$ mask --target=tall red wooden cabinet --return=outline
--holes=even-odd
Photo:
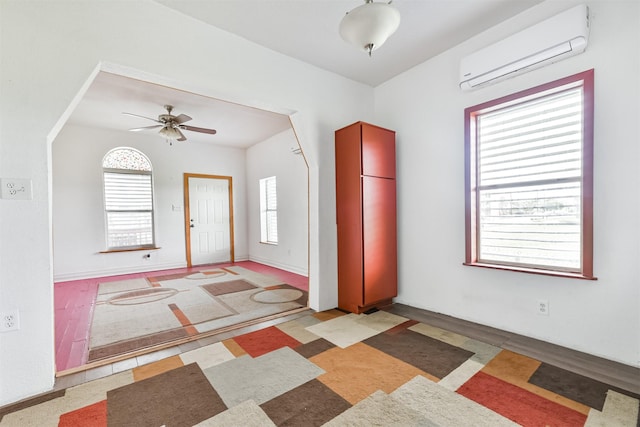
[[[395,152],[395,132],[363,122],[357,122],[335,132],[336,186],[338,261],[338,308],[355,313],[360,313],[375,307],[388,304],[397,294],[397,254]]]

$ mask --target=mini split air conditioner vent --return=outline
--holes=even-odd
[[[589,32],[589,22],[588,9],[586,5],[580,5],[539,23],[470,55],[462,59],[460,66],[460,86],[464,91],[492,84],[505,79],[583,52],[587,47]]]

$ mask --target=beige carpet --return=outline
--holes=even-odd
[[[156,345],[185,338],[307,306],[307,293],[283,283],[276,278],[236,266],[193,273],[107,282],[100,284],[90,332],[89,363],[98,360]]]

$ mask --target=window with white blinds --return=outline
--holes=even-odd
[[[103,176],[107,250],[116,250],[154,247],[153,198],[152,173],[147,159],[136,150],[125,148],[119,148],[108,153],[103,162]],[[143,163],[130,161],[138,155],[143,156]],[[126,157],[127,162],[120,161]],[[129,153],[121,153],[125,150]]]
[[[263,243],[278,244],[277,210],[277,192],[276,177],[273,176],[259,180],[260,188],[260,205],[261,241]]]
[[[573,80],[569,78],[525,92],[522,96],[514,96],[466,110],[468,137],[468,187],[467,231],[475,230],[472,236],[468,236],[467,263],[533,269],[591,276],[592,262],[591,257],[592,197],[585,197],[592,193],[592,118],[591,105],[592,88],[585,88],[585,75]]]

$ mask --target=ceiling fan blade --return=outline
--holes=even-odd
[[[135,114],[131,113],[123,112],[122,114],[131,116],[136,117],[143,118],[149,120],[151,120],[158,123],[164,123],[154,118],[151,118]]]
[[[174,129],[180,134],[180,138],[177,139],[177,141],[186,141],[187,139],[181,131],[177,128]]]
[[[179,128],[185,130],[203,133],[212,134],[212,135],[217,133],[217,131],[213,129],[210,129],[197,127],[185,125],[180,125]]]
[[[178,124],[180,124],[191,120],[193,119],[189,116],[184,114],[181,114],[176,117],[175,117],[174,121]]]
[[[128,129],[130,131],[135,131],[133,132],[148,130],[157,129],[163,127],[163,125],[151,125],[153,126],[140,127],[136,128]]]

